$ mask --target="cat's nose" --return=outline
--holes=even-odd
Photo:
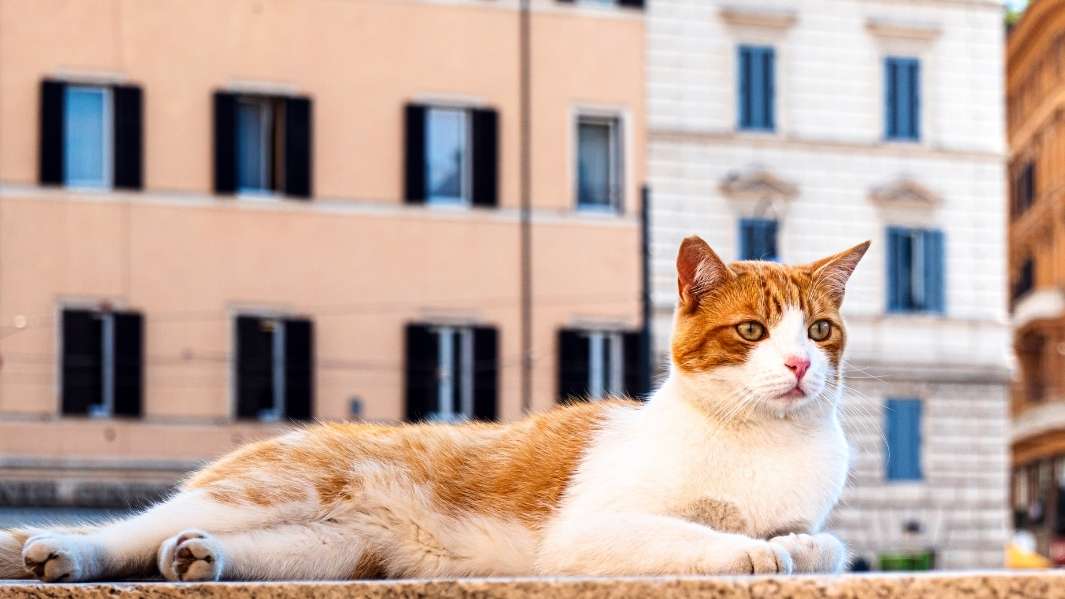
[[[795,355],[786,357],[785,364],[796,376],[797,382],[801,381],[810,365],[810,360],[806,357]]]

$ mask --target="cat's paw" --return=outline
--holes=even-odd
[[[837,573],[842,571],[846,557],[846,551],[844,545],[833,535],[826,533],[822,533],[814,535],[793,533],[772,538],[769,543],[786,549],[793,560],[795,573]]]
[[[778,545],[763,541],[753,541],[744,544],[732,555],[725,565],[723,571],[713,573],[732,574],[790,574],[793,570],[793,563],[790,555],[786,549]]]
[[[70,535],[51,533],[41,533],[27,539],[22,551],[23,564],[28,572],[38,579],[45,582],[68,582],[86,580],[91,574],[88,569],[85,541]]]
[[[222,552],[219,543],[206,532],[190,529],[168,539],[161,544],[158,555],[159,570],[166,579],[172,581],[215,581],[220,579],[222,571]]]

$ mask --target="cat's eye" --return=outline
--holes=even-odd
[[[811,325],[808,330],[808,334],[811,339],[815,341],[825,341],[830,335],[832,330],[832,326],[830,322],[826,320],[818,320]]]
[[[754,321],[747,321],[736,326],[736,330],[742,338],[748,341],[760,341],[765,335],[765,328],[761,323]]]

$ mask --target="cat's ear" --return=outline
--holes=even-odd
[[[861,259],[869,248],[871,242],[867,241],[847,250],[817,261],[807,266],[811,273],[813,285],[827,292],[837,308],[842,304],[846,284]]]
[[[699,237],[693,235],[684,239],[680,247],[677,260],[679,304],[684,310],[690,311],[697,307],[706,293],[735,275],[721,260],[706,242]]]

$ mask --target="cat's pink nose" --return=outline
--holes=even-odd
[[[785,364],[789,369],[793,371],[796,377],[797,381],[801,381],[810,365],[810,361],[808,358],[796,355],[786,357]]]

